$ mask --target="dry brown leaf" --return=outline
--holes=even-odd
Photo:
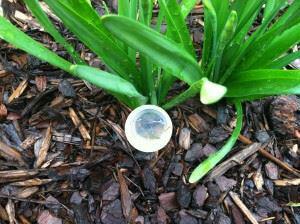
[[[51,124],[47,129],[46,134],[43,141],[40,149],[38,155],[37,159],[35,163],[35,168],[36,168],[40,167],[45,160],[51,143],[51,136],[52,138],[51,129]]]
[[[74,109],[70,107],[69,110],[69,115],[75,126],[79,128],[79,131],[85,141],[90,140],[91,140],[91,138],[85,126],[84,126],[79,118],[75,112]]]
[[[9,96],[8,103],[9,103],[13,101],[15,99],[22,95],[22,94],[28,85],[28,83],[27,79],[26,79],[22,81],[17,88],[18,89],[15,89],[10,97]]]
[[[42,92],[46,90],[47,86],[47,77],[45,76],[36,76],[35,79],[36,86],[38,90],[38,91]]]
[[[120,186],[121,200],[122,209],[124,217],[125,217],[128,222],[131,220],[132,220],[130,216],[131,216],[131,212],[132,208],[133,207],[131,198],[127,184],[125,179],[123,176],[122,172],[118,169],[118,171],[117,173]]]
[[[14,182],[9,185],[17,186],[30,187],[34,186],[38,186],[46,184],[51,182],[53,180],[51,179],[43,179],[36,178],[27,180],[24,181]]]

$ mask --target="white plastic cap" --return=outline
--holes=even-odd
[[[154,152],[159,150],[165,147],[168,143],[172,135],[173,126],[170,118],[166,111],[159,107],[154,105],[144,105],[137,108],[130,113],[126,121],[125,126],[125,134],[130,144],[136,149],[140,151],[147,152]]]

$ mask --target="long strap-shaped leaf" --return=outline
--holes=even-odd
[[[298,43],[300,42],[300,23],[291,28],[282,33],[282,34],[273,40],[265,49],[260,52],[259,52],[254,56],[250,59],[252,59],[249,63],[249,65],[244,69],[256,69],[264,66],[269,63],[278,58],[286,52],[292,47]]]
[[[160,6],[160,10],[164,10],[163,11],[166,17],[167,23],[167,28],[169,33],[170,31],[173,37],[172,39],[177,42],[183,45],[183,46],[186,50],[188,52],[194,57],[195,57],[195,51],[190,35],[189,31],[187,28],[185,20],[181,13],[180,7],[176,0],[158,0]]]
[[[217,44],[217,28],[218,26],[217,21],[217,17],[215,9],[212,4],[211,0],[203,0],[204,8],[204,17],[206,25],[205,24],[204,34],[204,38],[203,51],[201,64],[202,68],[205,72],[206,76],[210,75],[210,71],[208,71],[208,66],[210,62],[210,60],[214,58],[216,54]]]
[[[300,94],[300,71],[296,70],[275,70],[263,69],[261,70],[252,70],[235,74],[230,77],[224,85],[228,88],[228,93],[227,91],[226,97],[241,97],[261,95],[268,95],[291,94]]]
[[[151,24],[152,15],[153,11],[153,0],[139,0],[140,20],[141,18],[142,23],[148,26]]]
[[[84,64],[84,62],[80,57],[78,53],[74,50],[73,46],[66,41],[60,34],[42,9],[38,1],[39,0],[24,0],[27,6],[39,22],[50,35],[59,43],[63,46],[65,47],[65,48],[75,61],[76,63],[80,64]]]
[[[114,71],[119,75],[127,80],[131,81],[138,76],[138,72],[134,63],[123,50],[107,33],[101,26],[96,26],[94,22],[87,19],[81,16],[80,11],[76,11],[67,4],[64,4],[64,1],[44,0],[48,5],[70,30],[84,43],[93,51],[100,57],[102,58],[106,65]]]
[[[147,98],[140,94],[132,84],[124,79],[116,75],[111,74],[89,66],[73,65],[71,67],[71,71],[75,76],[85,80],[92,83],[96,86],[100,87],[105,90],[114,95],[129,106],[133,108],[137,107],[146,103],[147,102]]]
[[[35,41],[30,37],[25,34],[19,30],[8,21],[4,17],[0,16],[0,38],[12,44],[16,47],[21,49],[33,55],[42,60],[46,61],[55,66],[59,68],[68,72],[70,72],[70,67],[72,64],[64,59],[60,57],[48,49],[46,48],[41,44]]]
[[[242,107],[241,103],[238,101],[234,103],[237,111],[237,121],[236,126],[230,137],[224,146],[219,150],[211,155],[198,166],[194,170],[189,178],[189,183],[194,183],[198,181],[203,177],[213,168],[230,152],[237,140],[242,128],[243,114]]]
[[[69,8],[71,8],[76,12],[80,13],[80,16],[90,23],[92,23],[96,26],[99,27],[103,27],[100,19],[100,15],[94,10],[91,4],[90,0],[59,0],[60,3],[68,7]]]
[[[193,9],[197,2],[201,1],[199,0],[182,0],[181,3],[181,12],[184,18],[186,18],[191,11]]]
[[[131,83],[122,78],[112,74],[110,74],[100,70],[86,66],[72,65],[71,63],[60,57],[36,41],[19,30],[8,21],[4,18],[0,16],[0,38],[12,44],[16,47],[25,51],[34,56],[55,66],[64,70],[74,76],[78,77],[91,83],[98,87],[103,88],[129,106],[134,108],[143,104],[147,103],[147,98],[141,95],[135,88]]]
[[[280,58],[275,61],[271,62],[270,64],[266,65],[266,69],[281,69],[289,64],[295,60],[300,58],[300,51],[298,51],[286,55]]]
[[[102,17],[102,21],[106,28],[118,38],[125,42],[131,47],[141,52],[151,58],[155,62],[163,68],[178,78],[184,81],[190,85],[202,77],[202,73],[200,68],[195,60],[182,48],[174,42],[168,39],[159,33],[144,25],[132,20],[125,17],[111,15]]]

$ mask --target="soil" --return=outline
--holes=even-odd
[[[296,96],[282,96],[244,103],[244,118],[242,135],[232,151],[213,171],[197,184],[189,184],[187,180],[192,170],[202,161],[222,146],[234,127],[236,119],[234,109],[230,104],[223,102],[208,107],[200,104],[197,98],[189,100],[183,104],[168,111],[172,119],[174,127],[172,139],[166,148],[156,153],[144,153],[134,150],[127,142],[124,133],[124,123],[131,110],[103,91],[71,77],[63,72],[16,49],[0,40],[0,219],[0,223],[34,223],[45,224],[76,223],[81,224],[96,223],[111,224],[126,223],[155,224],[176,223],[180,224],[279,223],[300,223],[299,195],[300,175],[300,165],[298,145],[300,136],[299,129],[300,99]],[[20,26],[30,35],[60,55],[67,58],[66,52],[38,27],[31,17],[16,18],[12,12],[17,9],[25,15],[29,15],[23,5],[15,4],[9,6],[9,15],[12,21]],[[195,43],[199,53],[202,39],[202,27],[195,23],[195,18],[202,18],[202,5],[198,5],[189,20]],[[60,30],[76,47],[90,65],[103,68],[102,63],[64,29]],[[182,85],[176,85],[172,92],[180,91]]]

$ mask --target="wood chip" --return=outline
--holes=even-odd
[[[38,155],[37,159],[35,163],[35,168],[36,168],[40,167],[45,160],[51,143],[51,136],[52,138],[51,129],[51,124],[47,129],[46,134],[43,141],[40,149]]]
[[[201,133],[209,130],[209,127],[205,120],[197,114],[193,114],[188,117],[188,119],[190,124],[196,131]]]
[[[208,181],[212,181],[217,178],[221,176],[227,172],[230,169],[235,166],[242,164],[244,160],[258,151],[261,145],[262,144],[256,143],[255,143],[251,145],[235,154],[235,155],[231,157],[227,160],[215,167],[210,174],[206,177],[204,181],[206,182]]]
[[[9,199],[7,205],[6,203],[6,207],[5,208],[8,215],[9,221],[10,224],[18,224],[18,223],[15,217],[15,208],[14,204],[11,199]]]
[[[19,215],[18,217],[22,224],[31,224],[31,222],[23,215]]]
[[[229,194],[234,202],[239,208],[242,212],[252,224],[258,224],[258,223],[254,216],[253,215],[245,205],[240,199],[238,195],[239,194],[237,194],[233,192],[229,192]]]
[[[181,129],[179,136],[179,141],[178,139],[179,144],[183,149],[188,150],[190,148],[191,142],[191,132],[189,128],[185,128]]]
[[[73,108],[70,107],[69,110],[69,115],[75,126],[79,128],[79,131],[85,141],[91,140],[91,138],[86,128],[81,121],[75,112]]]
[[[23,159],[21,154],[15,149],[11,147],[0,141],[0,156],[1,156],[8,160],[14,161],[18,161],[21,165],[25,165],[25,163]]]
[[[1,205],[0,203],[0,220],[9,221],[8,215],[6,211]]]
[[[21,148],[25,150],[28,149],[34,145],[34,144],[39,138],[38,136],[30,135],[21,143],[20,147],[21,145]]]
[[[43,179],[36,178],[27,180],[24,181],[14,182],[9,185],[16,186],[20,186],[27,187],[38,186],[46,184],[51,182],[53,180],[51,179]]]
[[[295,186],[300,185],[300,178],[295,178],[297,179],[288,179],[274,180],[274,184],[277,186]]]
[[[255,172],[252,177],[253,179],[253,181],[258,191],[262,191],[263,190],[264,180],[262,175],[261,170],[259,170]]]
[[[8,180],[14,180],[16,179],[27,178],[25,177],[29,178],[34,176],[38,174],[38,172],[33,170],[9,170],[7,171],[0,171],[0,183],[5,183],[10,181]]]
[[[45,211],[42,211],[37,220],[37,223],[40,224],[63,224],[62,219],[58,218],[51,214],[48,210],[43,210]]]
[[[272,161],[282,168],[294,174],[295,176],[300,177],[300,171],[292,167],[288,164],[284,162],[279,159],[278,159],[270,153],[268,152],[262,148],[261,147],[258,151],[260,154]],[[239,140],[244,143],[247,144],[252,144],[253,142],[249,139],[246,137],[242,135],[239,135]]]
[[[0,104],[0,120],[5,119],[7,116],[7,109],[5,105],[4,104]]]
[[[39,188],[37,187],[27,187],[29,188],[24,188],[17,192],[17,195],[16,193],[15,197],[23,199],[27,198],[31,196],[37,192],[38,192]]]
[[[78,137],[75,137],[69,134],[56,132],[54,130],[53,135],[53,141],[61,142],[67,144],[81,145],[82,141],[82,139]]]
[[[0,70],[0,78],[2,78],[8,75],[10,73],[4,70]]]
[[[121,202],[123,214],[127,221],[130,222],[131,218],[131,213],[133,205],[132,202],[128,187],[125,179],[121,171],[118,168],[118,173],[117,173],[120,186],[121,200]]]
[[[36,76],[35,78],[36,86],[38,90],[38,91],[42,92],[46,90],[47,86],[47,77],[45,76]]]
[[[15,99],[22,95],[22,94],[28,85],[28,83],[27,79],[26,79],[22,81],[17,88],[18,89],[15,89],[10,97],[9,96],[8,103],[10,103]]]
[[[19,55],[15,54],[11,56],[11,59],[18,64],[20,68],[22,68],[26,65],[28,64],[28,56],[27,54],[23,54]]]

